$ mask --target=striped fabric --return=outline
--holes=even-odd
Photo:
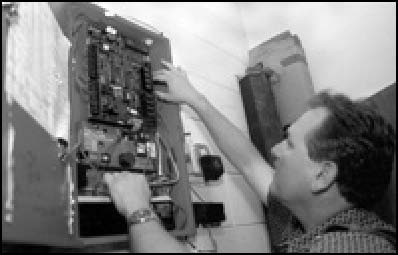
[[[322,224],[314,228],[307,232],[305,232],[294,223],[283,232],[281,243],[276,247],[278,252],[317,252],[324,253],[328,252],[337,253],[345,253],[349,252],[356,253],[383,253],[385,252],[392,253],[396,252],[394,245],[384,237],[374,234],[369,231],[339,231],[327,232],[327,229],[335,225],[350,225],[355,226],[360,230],[366,230],[381,229],[395,232],[395,228],[385,223],[374,213],[361,209],[354,208],[339,213]]]

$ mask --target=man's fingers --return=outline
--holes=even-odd
[[[176,101],[172,96],[171,97],[168,93],[159,91],[154,91],[155,95],[161,100],[168,102],[174,102]]]
[[[164,69],[160,69],[160,70],[153,71],[153,73],[151,73],[155,76],[156,75],[164,75],[168,73],[169,71]]]
[[[103,176],[103,178],[106,184],[110,185],[113,181],[115,177],[113,174],[109,173],[105,173]]]
[[[156,80],[163,81],[167,81],[168,76],[168,72],[170,71],[163,69],[155,71],[153,73],[153,79]]]
[[[158,74],[154,74],[153,77],[154,80],[165,81],[167,81],[167,75],[165,74],[160,73]]]
[[[168,93],[163,92],[159,91],[154,91],[155,95],[158,96],[159,99],[165,100],[167,101],[170,97],[168,94]]]
[[[168,68],[170,70],[176,70],[176,68],[170,63],[164,60],[161,60],[161,64]]]

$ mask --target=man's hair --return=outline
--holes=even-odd
[[[375,204],[375,202],[382,198],[388,186],[390,179],[394,157],[395,145],[395,133],[391,125],[386,122],[382,116],[377,113],[371,106],[364,101],[353,101],[346,96],[339,94],[332,95],[329,91],[323,91],[311,99],[309,106],[313,109],[319,107],[326,107],[328,111],[328,115],[319,128],[307,135],[306,139],[309,157],[316,162],[327,160],[333,161],[337,164],[338,170],[336,181],[340,192],[345,199],[356,206],[365,208],[369,208]]]

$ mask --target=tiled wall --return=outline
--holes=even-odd
[[[238,7],[235,3],[100,3],[99,5],[122,16],[127,15],[150,24],[170,39],[174,64],[180,66],[186,71],[191,82],[200,92],[204,94],[215,107],[248,136],[246,121],[238,85],[237,75],[243,75],[248,64],[248,49],[246,35]],[[226,173],[222,176],[221,180],[206,186],[202,181],[192,183],[192,187],[207,201],[218,202],[223,202],[227,219],[220,228],[213,228],[212,233],[217,242],[218,252],[269,252],[268,236],[261,204],[259,200],[235,168],[228,162],[215,145],[203,124],[189,108],[183,106],[181,115],[186,133],[190,131],[192,143],[203,143],[209,146],[211,153],[221,155]],[[198,249],[211,249],[207,231],[198,230],[198,235],[190,241],[195,243]],[[198,199],[192,196],[193,202]]]

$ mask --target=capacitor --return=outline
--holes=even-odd
[[[131,108],[127,108],[128,112],[132,115],[134,116],[138,115],[138,113],[137,109]]]
[[[97,161],[98,159],[98,153],[94,152],[89,152],[88,156],[90,161]]]
[[[101,156],[101,163],[108,164],[111,162],[111,155],[108,153],[102,153]]]
[[[122,87],[118,86],[113,86],[113,88],[114,96],[118,98],[123,97],[123,91]]]
[[[128,167],[132,167],[134,164],[135,158],[133,153],[121,153],[119,156],[119,162],[120,166],[130,168]]]
[[[153,40],[151,38],[147,38],[144,40],[144,44],[148,47],[152,46],[153,44]]]
[[[144,154],[145,156],[146,152],[146,147],[145,143],[137,143],[137,154],[141,155]]]
[[[110,26],[107,26],[105,30],[107,34],[108,33],[114,35],[117,33],[117,30]]]
[[[105,51],[109,51],[110,47],[109,44],[103,44],[103,50]]]
[[[150,62],[151,60],[149,56],[150,55],[144,55],[143,57],[143,61],[146,62]]]
[[[104,75],[100,75],[100,82],[101,86],[103,84],[105,84],[106,80],[105,81],[105,76]]]
[[[146,144],[147,148],[147,152],[149,156],[149,157],[154,158],[156,158],[156,146],[154,142],[147,142]]]

